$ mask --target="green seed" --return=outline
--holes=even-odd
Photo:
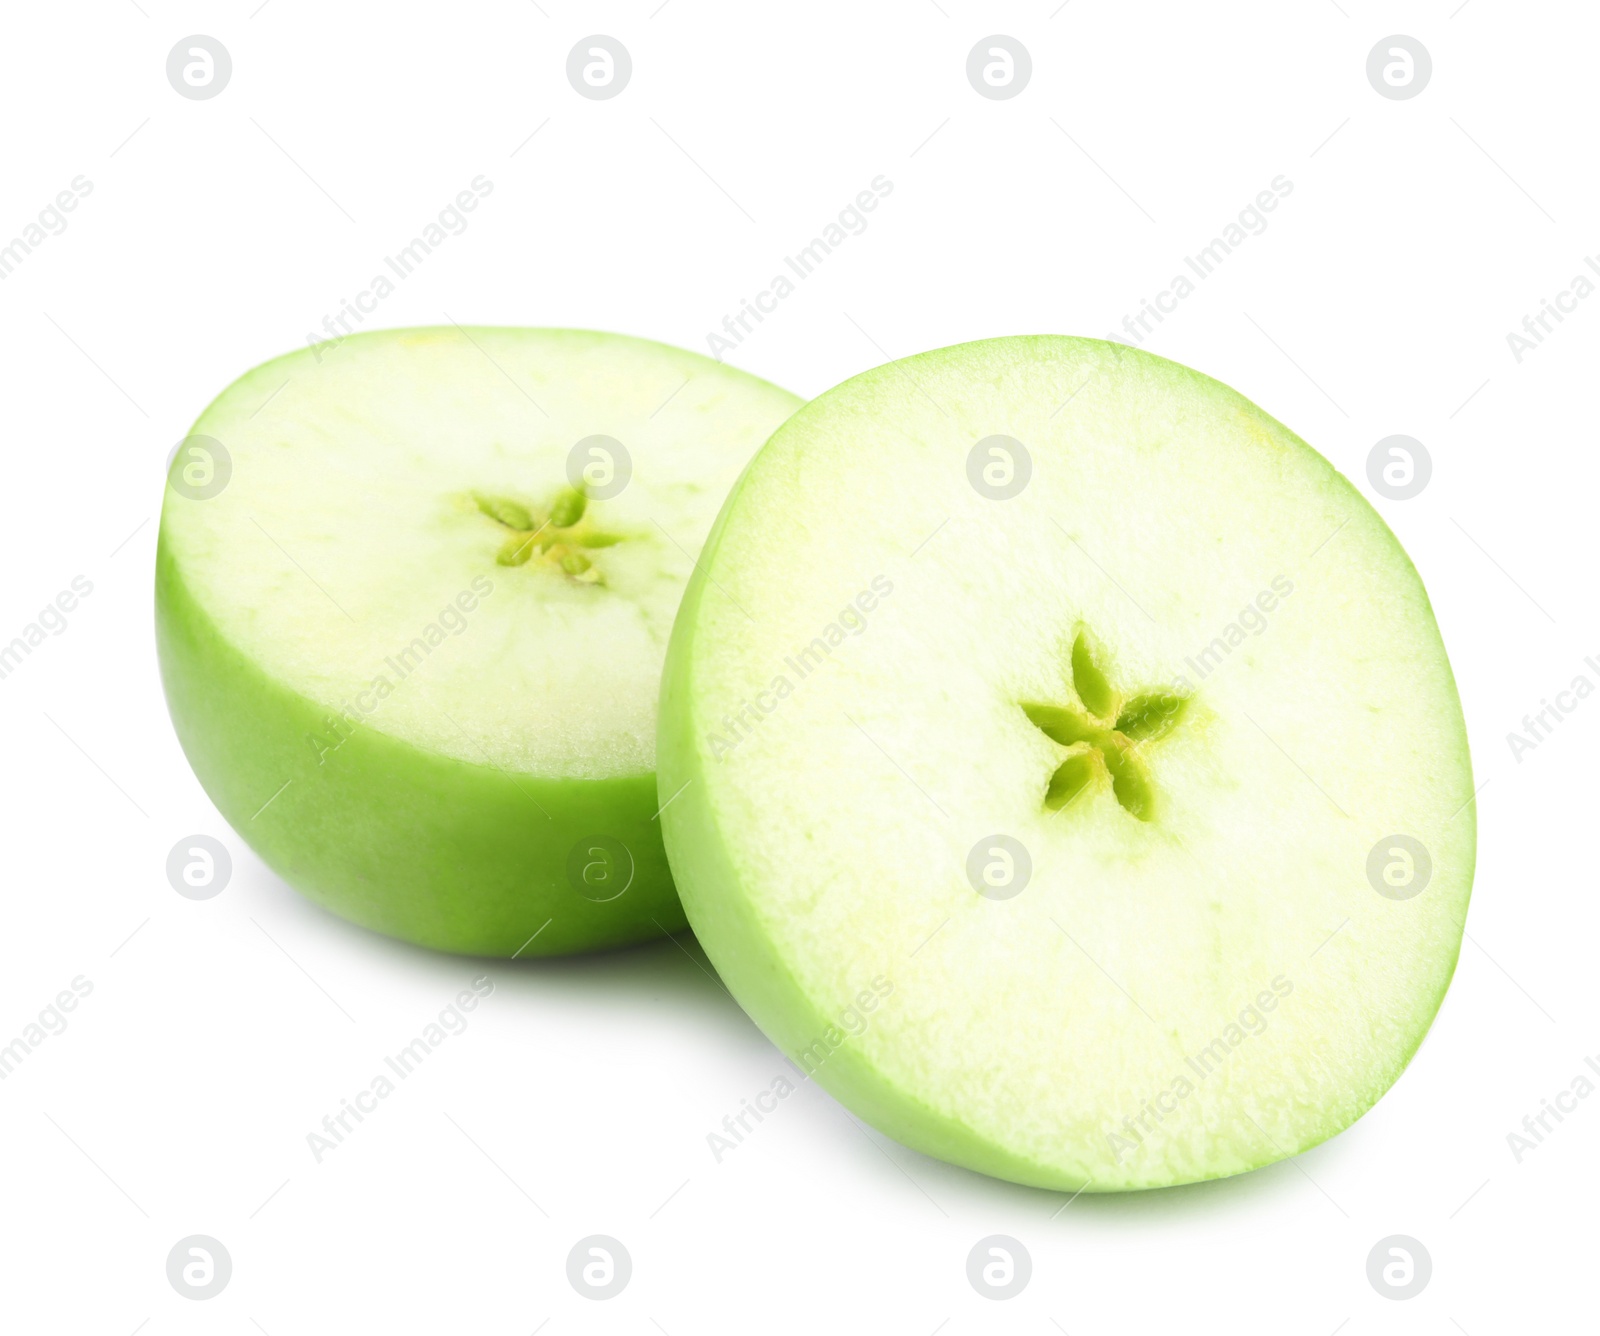
[[[1116,720],[1115,728],[1131,740],[1138,741],[1159,738],[1169,731],[1178,721],[1187,703],[1186,698],[1173,693],[1153,693],[1136,697],[1125,705]]]
[[[617,544],[623,541],[622,535],[593,531],[585,534],[579,535],[573,540],[580,546],[591,549],[606,548]]]
[[[533,519],[526,507],[508,498],[479,495],[474,498],[481,512],[500,523],[514,530],[526,531],[535,528]]]
[[[536,549],[532,534],[518,533],[508,538],[499,550],[496,557],[497,563],[504,566],[520,566],[529,560]]]
[[[586,511],[587,499],[584,493],[574,488],[566,488],[559,493],[551,509],[550,522],[555,528],[567,528],[578,522]]]
[[[1021,707],[1029,720],[1054,741],[1069,746],[1080,742],[1096,740],[1104,730],[1102,726],[1071,708],[1028,703],[1023,703]]]
[[[569,575],[578,575],[590,569],[591,562],[581,554],[576,552],[569,552],[561,557],[560,562],[561,569]]]
[[[1074,642],[1071,654],[1071,661],[1074,686],[1080,700],[1091,713],[1101,718],[1109,718],[1115,709],[1115,696],[1106,677],[1094,660],[1094,652],[1086,634],[1080,632]]]
[[[1045,806],[1051,811],[1059,811],[1080,794],[1094,779],[1097,767],[1094,751],[1086,749],[1068,757],[1051,776],[1045,799]]]
[[[1154,790],[1141,764],[1126,747],[1108,743],[1102,745],[1100,752],[1112,777],[1113,791],[1120,805],[1138,820],[1148,822],[1154,818],[1155,800]]]

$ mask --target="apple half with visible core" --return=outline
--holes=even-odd
[[[687,574],[725,494],[755,450],[801,401],[774,386],[693,353],[623,336],[565,330],[428,328],[362,334],[272,360],[236,381],[206,410],[172,460],[162,514],[156,585],[158,648],[171,717],[195,773],[225,819],[287,882],[337,914],[384,933],[441,950],[495,956],[566,953],[637,942],[683,926],[655,817],[654,736],[660,665]]]
[[[657,763],[667,847],[692,927],[732,992],[774,1042],[854,1112],[912,1148],[989,1174],[1042,1187],[1101,1191],[1166,1186],[1238,1173],[1305,1150],[1351,1124],[1399,1077],[1439,1008],[1458,956],[1475,855],[1474,788],[1457,690],[1422,582],[1392,533],[1353,487],[1303,441],[1224,384],[1120,344],[1031,336],[950,347],[868,371],[808,403],[775,432],[726,502],[678,614],[663,680]]]

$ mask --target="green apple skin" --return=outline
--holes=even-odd
[[[537,779],[432,753],[373,729],[357,728],[320,762],[308,738],[328,738],[327,710],[274,680],[223,638],[187,588],[163,538],[158,550],[155,606],[158,656],[170,714],[187,759],[218,811],[275,872],[315,902],[364,927],[428,947],[461,954],[522,958],[625,946],[681,930],[686,924],[663,849],[653,773],[591,781]],[[624,894],[602,903],[579,893],[565,876],[573,847],[595,834],[619,839],[633,856],[633,877]]]

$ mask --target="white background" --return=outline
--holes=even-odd
[[[0,1327],[29,1332],[814,1332],[1523,1332],[1590,1325],[1599,1098],[1591,1098],[1518,1164],[1506,1137],[1600,1053],[1593,750],[1600,741],[1600,697],[1517,762],[1506,735],[1600,654],[1594,597],[1597,300],[1584,303],[1519,365],[1505,337],[1600,250],[1593,144],[1600,23],[1588,5],[1302,0],[1229,5],[891,0],[800,5],[484,0],[452,6],[92,0],[6,8],[0,62],[6,148],[0,243],[18,233],[77,174],[94,184],[70,221],[0,283],[2,641],[80,574],[94,592],[0,687],[6,868],[0,947],[0,1045],[81,974],[94,991],[0,1086]],[[213,394],[250,365],[297,346],[481,172],[493,195],[370,319],[369,326],[444,322],[598,326],[695,347],[878,174],[895,185],[882,207],[728,359],[809,396],[885,358],[993,334],[1112,331],[1280,173],[1294,192],[1145,345],[1232,383],[1314,443],[1374,499],[1427,580],[1460,683],[1481,790],[1479,876],[1459,972],[1429,1039],[1401,1081],[1357,1127],[1297,1160],[1207,1187],[1072,1201],[951,1169],[889,1143],[808,1084],[719,1165],[706,1134],[787,1068],[684,940],[586,961],[483,964],[431,955],[351,928],[296,897],[226,828],[192,777],[167,721],[152,646],[152,559],[165,456]],[[473,1021],[320,1165],[305,1138],[482,970],[495,988]],[[163,871],[172,845],[195,832],[221,837],[236,859],[232,884],[205,903],[179,898]],[[569,48],[590,33],[614,34],[633,55],[632,83],[610,102],[581,99],[563,73]],[[1391,432],[1419,437],[1435,461],[1430,486],[1405,503],[1372,496],[1366,453]],[[1406,1303],[1380,1297],[1364,1274],[1371,1245],[1395,1232],[1416,1236],[1434,1258],[1431,1285]],[[586,1301],[565,1280],[568,1248],[592,1232],[626,1243],[634,1279],[613,1301]],[[1035,1262],[1025,1293],[997,1304],[968,1285],[967,1251],[994,1232],[1020,1238]],[[235,69],[220,97],[186,101],[165,80],[167,51],[193,32],[224,42]],[[1033,81],[1010,101],[981,99],[964,76],[968,50],[997,31],[1028,46]],[[1426,44],[1434,77],[1415,100],[1384,100],[1365,78],[1367,51],[1394,32]],[[167,1283],[167,1252],[195,1232],[222,1240],[235,1270],[221,1296],[195,1303]],[[1384,764],[1382,738],[1349,739]]]

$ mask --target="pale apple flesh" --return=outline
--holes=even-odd
[[[232,475],[220,494],[194,499],[169,483],[159,544],[156,595],[158,648],[174,728],[202,785],[232,827],[291,885],[345,918],[404,940],[459,953],[526,957],[626,945],[684,926],[661,843],[653,768],[655,695],[669,627],[684,581],[722,497],[754,450],[799,401],[784,391],[695,355],[641,340],[577,331],[428,329],[384,332],[281,358],[236,381],[192,429],[226,446]],[[624,444],[631,476],[620,491],[571,475],[572,448],[590,437]]]
[[[1162,359],[1099,341],[1027,337],[948,348],[867,372],[813,401],[776,432],[725,505],[679,613],[663,679],[658,765],[667,846],[692,927],[736,997],[779,1047],[853,1111],[913,1148],[998,1177],[1076,1192],[1166,1186],[1237,1173],[1307,1149],[1352,1123],[1399,1077],[1439,1008],[1459,952],[1474,860],[1473,782],[1456,688],[1424,588],[1397,541],[1359,494],[1305,442],[1224,385]],[[1031,473],[1011,496],[984,495],[969,465],[975,447],[998,436],[1024,444]],[[1400,834],[1428,851],[1421,893],[1377,889],[1368,861]],[[1018,476],[1015,466],[977,479],[989,488]]]

